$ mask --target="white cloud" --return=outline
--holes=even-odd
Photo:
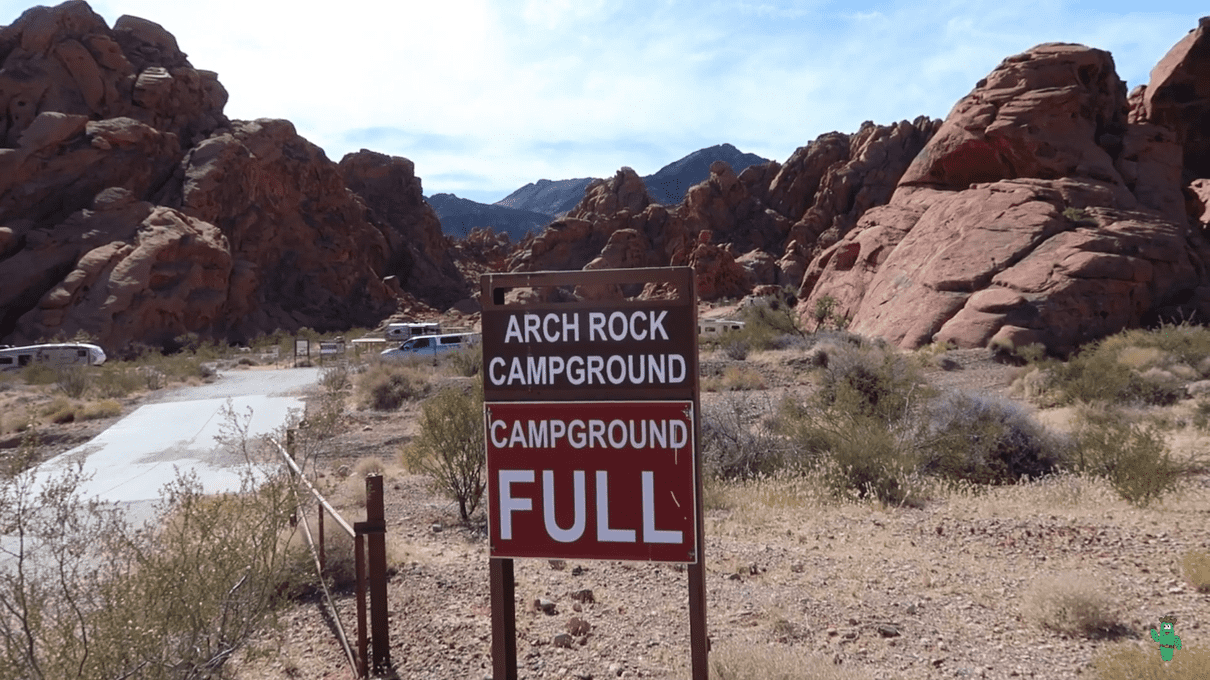
[[[412,158],[428,192],[506,192],[536,179],[607,175],[623,164],[646,174],[698,148],[724,142],[779,160],[824,131],[855,131],[863,120],[888,123],[922,114],[942,116],[1003,58],[1044,41],[1081,42],[1113,51],[1122,76],[1136,85],[1170,46],[1196,25],[1201,3],[1157,0],[1145,6],[1100,0],[942,0],[938,2],[805,0],[706,2],[696,0],[446,0],[442,2],[346,0],[336,4],[311,0],[211,0],[205,3],[166,3],[161,0],[106,0],[92,4],[110,23],[125,12],[156,21],[172,32],[195,66],[217,71],[230,93],[228,115],[239,118],[285,117],[335,159],[362,146]],[[2,2],[0,23],[7,23],[24,9],[24,3]]]

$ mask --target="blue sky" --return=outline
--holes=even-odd
[[[865,119],[884,124],[924,114],[940,118],[1003,58],[1043,42],[1076,42],[1109,50],[1129,87],[1145,83],[1154,64],[1210,10],[1204,2],[1156,0],[1147,3],[1100,0],[936,0],[932,2],[793,0],[712,2],[708,0],[339,0],[209,0],[200,3],[153,0],[96,0],[89,4],[111,24],[124,13],[158,22],[175,35],[194,67],[216,71],[231,96],[226,111],[231,118],[285,117],[334,160],[363,147],[412,159],[427,194],[445,192],[489,203],[534,180],[609,175],[625,164],[645,175],[699,148],[725,142],[780,162],[823,132],[854,132]],[[0,0],[0,24],[10,24],[30,3]]]

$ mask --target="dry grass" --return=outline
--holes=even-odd
[[[1136,643],[1125,643],[1111,647],[1097,655],[1093,662],[1094,680],[1204,680],[1210,676],[1210,647],[1191,646],[1182,640],[1182,650],[1174,650],[1172,661],[1166,662],[1161,660],[1158,649],[1148,641],[1142,648]]]
[[[1024,596],[1021,613],[1038,625],[1061,633],[1086,637],[1101,637],[1113,634],[1120,625],[1114,606],[1114,599],[1100,588],[1098,578],[1088,573],[1069,572],[1038,577]]]
[[[722,647],[710,655],[710,679],[715,680],[858,680],[870,677],[853,666],[836,665],[830,658],[811,654],[800,648],[770,645],[757,647],[747,646]]]
[[[717,377],[706,377],[701,380],[701,390],[708,392],[741,391],[761,390],[766,388],[766,383],[762,373],[754,369],[738,366],[728,366],[724,371],[722,375]]]
[[[1195,589],[1203,593],[1210,593],[1210,552],[1204,551],[1190,551],[1182,557],[1181,564],[1184,575]]]

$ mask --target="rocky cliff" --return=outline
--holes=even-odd
[[[435,216],[420,197],[420,186],[409,161],[361,152],[336,165],[284,120],[231,121],[222,114],[227,96],[215,73],[194,68],[169,32],[151,21],[124,15],[110,28],[85,2],[67,2],[53,8],[34,7],[0,33],[0,217],[0,338],[14,343],[86,332],[114,352],[134,342],[162,344],[188,331],[223,340],[241,340],[261,332],[305,326],[323,329],[375,324],[396,309],[399,300],[415,296],[438,306],[465,297],[467,287],[452,262]]]
[[[960,102],[901,179],[889,204],[866,212],[855,230],[814,258],[802,286],[804,321],[818,300],[832,297],[855,331],[882,336],[907,348],[938,340],[969,348],[1000,340],[1017,345],[1039,342],[1059,352],[1123,328],[1174,318],[1206,319],[1210,313],[1204,210],[1196,199],[1208,166],[1201,138],[1210,102],[1206,88],[1210,62],[1206,19],[1157,66],[1144,96],[1136,96],[1133,110],[1108,52],[1077,45],[1046,44],[1007,59]]]

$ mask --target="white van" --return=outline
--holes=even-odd
[[[33,364],[42,364],[54,367],[72,365],[102,365],[106,360],[106,355],[99,346],[85,343],[53,343],[20,347],[0,346],[0,370],[17,370]]]
[[[386,340],[404,341],[417,336],[436,335],[441,333],[440,324],[436,322],[414,322],[412,323],[393,323],[388,325],[385,334]]]
[[[418,356],[435,356],[444,352],[461,349],[479,344],[481,336],[477,333],[455,333],[414,337],[406,341],[396,348],[385,350],[380,355],[384,358],[400,358]]]

